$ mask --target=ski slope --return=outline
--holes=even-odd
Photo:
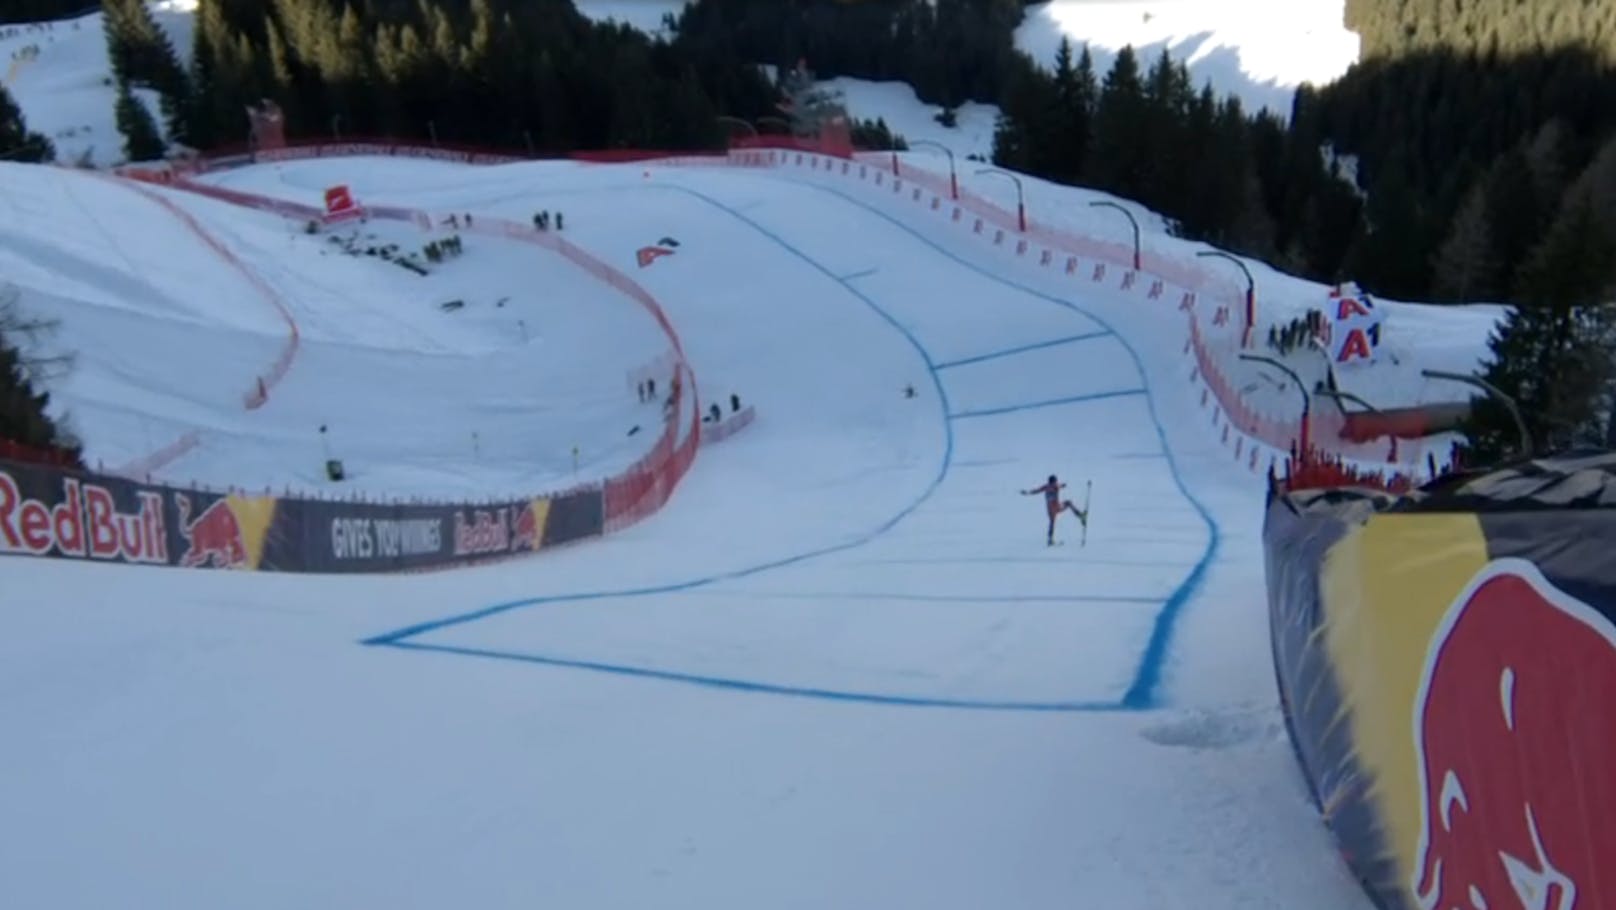
[[[0,639],[0,727],[21,733],[0,754],[0,895],[8,905],[635,907],[1366,907],[1340,864],[1299,779],[1272,692],[1260,560],[1261,482],[1227,461],[1183,386],[1178,322],[1103,291],[1083,290],[933,228],[898,201],[767,171],[541,163],[478,168],[356,158],[250,168],[210,178],[234,188],[305,201],[343,181],[363,200],[526,220],[535,209],[564,210],[569,240],[627,269],[638,246],[672,236],[679,248],[635,275],[668,309],[706,399],[736,392],[759,410],[752,428],[703,452],[670,504],[654,518],[599,542],[488,568],[410,577],[299,577],[0,560],[0,600],[13,633]],[[199,199],[178,202],[269,272],[275,231],[292,274],[296,234]],[[1042,502],[1017,494],[1053,472],[1093,500],[1086,547],[1067,516],[1056,548],[1044,547]],[[332,339],[375,330],[367,308],[312,294],[300,316]],[[525,267],[489,258],[477,281]],[[264,458],[299,457],[265,433]],[[409,462],[416,440],[400,437],[393,451]],[[465,388],[460,404],[477,408],[485,392]]]
[[[74,368],[51,386],[54,408],[83,438],[88,459],[115,471],[213,487],[379,498],[465,499],[550,491],[615,474],[647,452],[656,432],[628,434],[636,426],[661,427],[656,404],[639,402],[628,375],[669,355],[669,340],[644,310],[553,253],[494,238],[462,237],[462,253],[419,274],[361,251],[393,243],[402,254],[457,233],[443,224],[430,231],[377,221],[314,235],[275,216],[82,172],[3,163],[0,167],[0,269],[27,315],[60,323],[37,354],[75,354]],[[266,384],[267,403],[250,409],[245,402],[284,356],[284,381]],[[341,458],[350,477],[334,484],[324,474],[326,458]],[[350,236],[359,255],[343,252]]]
[[[115,115],[116,91],[107,51],[103,14],[96,11],[81,16],[57,21],[9,26],[0,38],[0,51],[7,59],[5,85],[18,104],[29,129],[52,139],[59,161],[105,167],[125,161],[123,137],[117,128]],[[195,0],[156,0],[150,4],[156,22],[164,30],[182,60],[188,59],[192,46]],[[145,105],[161,133],[165,128],[156,91],[133,87],[132,94]],[[38,53],[22,53],[33,46]]]
[[[1321,86],[1340,78],[1359,58],[1359,37],[1345,25],[1345,0],[1051,0],[1030,5],[1016,35],[1016,48],[1051,67],[1062,37],[1070,38],[1075,49],[1089,47],[1098,74],[1108,73],[1120,48],[1131,46],[1145,69],[1164,52],[1186,65],[1195,89],[1209,83],[1219,96],[1236,96],[1249,113],[1265,108],[1281,118],[1289,118],[1296,88],[1304,84]]]

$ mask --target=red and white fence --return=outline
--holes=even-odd
[[[1344,416],[1325,410],[1309,415],[1306,425],[1298,415],[1269,415],[1249,402],[1229,376],[1234,348],[1214,341],[1244,302],[1245,290],[1220,272],[1204,270],[1195,261],[1150,250],[1143,250],[1136,270],[1132,246],[1044,224],[951,182],[949,176],[917,166],[890,153],[858,153],[849,157],[821,153],[811,141],[761,136],[723,154],[626,150],[576,154],[568,157],[600,163],[644,162],[665,166],[720,166],[806,170],[846,178],[849,183],[921,206],[944,221],[1043,269],[1056,270],[1073,280],[1133,293],[1184,313],[1186,372],[1211,416],[1213,431],[1241,465],[1259,472],[1304,450],[1349,463],[1416,471],[1425,457],[1421,446],[1385,441],[1356,442],[1342,438]],[[428,158],[474,164],[496,164],[527,160],[520,156],[466,148],[428,148],[385,140],[373,142],[315,142],[257,153],[256,161],[363,155]],[[212,187],[198,188],[180,169],[133,177],[205,191],[219,199],[242,195]],[[201,171],[250,164],[256,159],[241,155],[210,157],[191,166]],[[313,217],[316,209],[276,202],[298,217]],[[613,283],[627,278],[602,276]]]
[[[530,244],[552,251],[644,308],[664,332],[672,348],[673,414],[650,451],[630,468],[603,482],[606,532],[619,530],[652,515],[666,503],[691,466],[702,437],[699,400],[694,374],[686,361],[681,341],[665,311],[650,293],[631,278],[554,232],[486,215],[462,224],[461,231]],[[321,208],[214,186],[191,179],[191,173],[209,168],[206,161],[188,167],[128,168],[121,175],[139,182],[153,183],[302,221],[320,218]],[[259,160],[383,154],[491,164],[521,159],[477,153],[366,143],[321,143],[258,154]],[[438,220],[428,212],[400,207],[367,205],[366,216],[429,227]],[[250,162],[229,161],[226,166]]]
[[[1247,401],[1230,377],[1228,364],[1239,348],[1237,309],[1245,306],[1245,290],[1186,261],[1148,251],[1141,253],[1141,268],[1135,270],[1133,247],[1027,221],[1022,232],[1022,215],[964,188],[955,191],[948,176],[916,167],[888,153],[861,153],[848,160],[797,149],[751,149],[732,152],[731,158],[747,166],[806,170],[815,175],[839,177],[868,191],[906,201],[990,245],[1009,250],[1033,267],[1055,271],[1074,281],[1138,295],[1184,313],[1187,339],[1183,348],[1189,380],[1198,386],[1203,407],[1210,411],[1213,431],[1235,460],[1250,471],[1261,473],[1302,452],[1370,470],[1411,471],[1424,467],[1424,447],[1394,440],[1357,442],[1344,438],[1345,416],[1325,409],[1309,415],[1305,425],[1300,415],[1267,414]],[[1213,340],[1221,336],[1232,338],[1226,345]]]

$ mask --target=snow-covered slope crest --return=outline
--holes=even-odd
[[[1323,85],[1340,77],[1359,57],[1359,38],[1344,26],[1344,0],[1055,0],[1029,7],[1016,38],[1018,48],[1050,65],[1063,35],[1079,46],[1088,45],[1101,75],[1110,68],[1117,50],[1131,45],[1145,66],[1164,50],[1186,64],[1196,87],[1209,82],[1218,94],[1238,96],[1249,111],[1265,107],[1281,116],[1288,116],[1296,87],[1303,84]]]
[[[0,169],[0,265],[27,316],[56,323],[39,353],[74,355],[73,368],[48,382],[54,407],[82,437],[89,460],[109,469],[218,488],[295,490],[303,494],[449,500],[544,493],[615,475],[645,456],[662,424],[656,404],[639,400],[631,375],[668,360],[671,340],[655,319],[595,273],[530,245],[435,224],[431,230],[374,220],[310,234],[302,224],[202,198],[69,170],[6,163]],[[278,386],[257,386],[287,354],[289,335],[299,342]],[[330,457],[344,461],[348,477],[333,482],[324,471]],[[319,199],[327,182],[293,192]],[[257,178],[279,186],[277,171],[264,167]],[[451,252],[428,257],[428,243]]]
[[[0,36],[0,54],[6,59],[5,86],[17,101],[30,130],[43,134],[54,143],[59,161],[86,161],[99,167],[123,162],[123,139],[116,126],[114,112],[116,97],[100,11],[60,21],[8,26]],[[164,0],[152,4],[154,18],[169,36],[176,51],[184,58],[191,50],[195,0]],[[145,104],[161,130],[162,122],[157,93],[138,87],[132,93]]]

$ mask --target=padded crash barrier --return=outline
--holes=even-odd
[[[1446,479],[1403,496],[1353,488],[1270,494],[1263,533],[1274,664],[1287,726],[1318,807],[1348,864],[1384,910],[1428,908],[1616,908],[1616,452],[1573,453]]]
[[[385,572],[453,567],[524,554],[604,534],[607,514],[604,487],[598,485],[549,496],[484,505],[364,503],[206,492],[37,465],[0,462],[0,554],[181,567],[315,573]]]

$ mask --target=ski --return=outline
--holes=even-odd
[[[1086,481],[1085,490],[1085,495],[1082,519],[1081,547],[1086,547],[1086,542],[1090,503],[1090,497],[1092,485],[1092,481]]]

